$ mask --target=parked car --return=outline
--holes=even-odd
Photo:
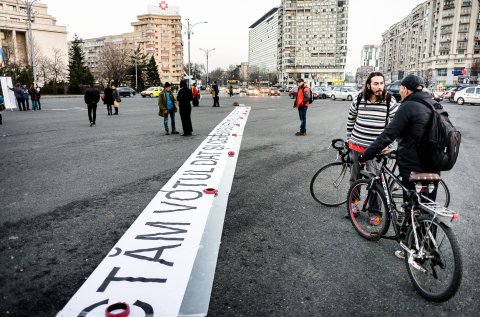
[[[131,97],[136,95],[136,91],[133,89],[129,87],[117,87],[117,91],[121,97]]]
[[[270,96],[279,96],[281,95],[280,92],[279,88],[273,87],[269,90],[271,91],[267,94]]]
[[[282,92],[287,92],[288,90],[289,89],[285,86],[281,86],[283,87],[279,87],[279,91]]]
[[[163,90],[163,87],[151,87],[144,91],[143,91],[140,93],[143,98],[148,97],[159,97],[160,92],[164,91]]]
[[[460,90],[455,93],[454,100],[456,102],[460,105],[462,105],[465,103],[475,104],[479,104],[480,102],[480,86],[475,86],[471,87],[467,87],[464,89]]]
[[[260,94],[259,90],[254,87],[249,87],[247,90],[247,96],[256,96],[260,95]]]
[[[247,89],[248,91],[247,87],[243,86],[241,87],[240,88],[240,93],[247,93]]]
[[[458,86],[454,87],[450,94],[449,99],[448,97],[449,101],[455,101],[454,98],[456,93],[465,89],[465,88],[474,86],[475,85],[469,86],[471,85],[467,85],[463,86]],[[447,99],[446,97],[445,99]]]
[[[261,95],[262,94],[267,94],[267,96],[270,92],[270,87],[264,87],[266,86],[262,87],[259,89]]]
[[[330,98],[331,93],[331,89],[330,89],[326,87],[315,86],[317,87],[313,87],[312,90],[314,93],[314,99],[321,98],[323,99]]]
[[[349,100],[350,101],[357,97],[358,91],[354,88],[352,87],[338,86],[332,90],[330,99],[334,100],[339,99]]]
[[[401,83],[401,80],[398,80],[390,84],[386,85],[386,91],[392,95],[395,99],[398,103],[399,102],[401,101],[401,97],[399,92]]]
[[[298,87],[293,87],[289,90],[288,94],[291,99],[295,99],[297,95],[298,91]]]

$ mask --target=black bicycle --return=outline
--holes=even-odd
[[[458,214],[436,203],[427,197],[435,188],[440,179],[439,174],[412,174],[409,180],[415,183],[415,190],[409,191],[402,185],[401,181],[388,166],[388,159],[392,157],[391,153],[377,155],[377,159],[382,162],[379,175],[366,171],[360,172],[367,178],[358,180],[350,187],[347,197],[347,204],[351,222],[356,231],[365,239],[374,241],[382,238],[396,240],[402,248],[406,266],[409,276],[416,290],[426,299],[437,302],[443,302],[453,297],[461,284],[462,274],[462,259],[457,239],[452,229],[452,222],[458,218]],[[408,198],[398,207],[388,183],[389,179],[393,181]],[[393,235],[387,235],[391,224],[394,230]]]
[[[329,148],[332,147],[337,151],[337,156],[335,162],[327,164],[319,169],[312,178],[310,184],[310,192],[315,201],[323,205],[331,207],[340,206],[346,202],[345,194],[350,187],[350,174],[351,162],[349,154],[350,150],[347,143],[342,139],[333,139]],[[445,182],[441,179],[438,184],[437,193],[437,203],[448,208],[450,201],[450,192]],[[388,180],[388,185],[392,193],[392,198],[400,205],[403,201],[403,194],[401,189],[393,180]],[[388,164],[394,174],[398,176],[398,168],[394,150],[389,157]]]
[[[337,152],[337,157],[335,161],[324,166],[315,173],[310,183],[310,193],[315,200],[321,204],[332,207],[346,203],[345,195],[350,187],[349,181],[350,177],[350,169],[351,163],[349,155],[349,147],[343,139],[333,139],[331,145]]]

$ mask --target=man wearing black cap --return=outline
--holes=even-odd
[[[301,122],[300,131],[295,133],[296,136],[302,136],[306,135],[306,114],[308,109],[310,98],[311,91],[305,84],[304,80],[300,77],[297,81],[298,89],[296,98],[293,107],[298,109],[300,120]]]
[[[408,181],[411,172],[439,172],[437,171],[432,171],[429,167],[422,164],[417,153],[417,144],[429,128],[431,115],[433,110],[422,103],[421,100],[430,104],[436,108],[442,107],[434,101],[429,93],[423,91],[424,83],[422,79],[415,75],[408,75],[401,81],[400,92],[402,102],[392,122],[387,126],[383,132],[367,149],[358,161],[364,161],[373,159],[375,155],[392,142],[397,139],[398,143],[397,156],[397,160],[403,185],[409,189],[414,189],[414,185]],[[429,196],[435,200],[436,191]]]
[[[175,112],[177,111],[176,104],[175,106],[176,101],[171,90],[171,86],[169,82],[165,82],[164,89],[159,95],[158,103],[159,109],[159,116],[164,117],[164,121],[165,135],[169,135],[168,117],[170,117],[172,126],[172,134],[180,134],[176,131],[175,120]]]

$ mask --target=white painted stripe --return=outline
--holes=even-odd
[[[214,211],[222,210],[224,214],[233,179],[234,171],[246,122],[250,111],[250,107],[236,107],[209,135],[158,193],[92,274],[57,316],[105,316],[105,309],[108,305],[118,302],[129,303],[131,311],[130,316],[178,316],[180,309],[209,215]],[[218,196],[203,194],[205,187],[218,189]],[[214,267],[217,258],[210,262]],[[231,151],[235,152],[233,157],[228,156]]]

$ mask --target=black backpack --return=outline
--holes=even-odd
[[[448,114],[438,102],[433,105],[422,99],[414,99],[431,109],[432,111],[429,127],[417,144],[417,152],[423,166],[427,167],[431,171],[447,171],[453,168],[458,157],[461,140],[461,134],[453,125],[448,118]]]
[[[308,103],[311,104],[312,104],[314,100],[313,95],[313,94],[312,90],[308,87],[303,87],[303,91],[305,91],[305,88],[308,88],[310,92],[310,97]]]

